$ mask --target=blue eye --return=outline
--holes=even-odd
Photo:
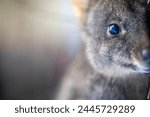
[[[113,36],[115,36],[119,34],[120,33],[120,29],[118,25],[116,24],[111,24],[110,26],[109,24],[108,30],[109,34]]]

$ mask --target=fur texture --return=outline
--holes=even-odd
[[[82,35],[83,43],[81,44],[81,48],[76,58],[67,73],[62,84],[58,99],[147,99],[147,97],[149,86],[149,75],[150,71],[145,71],[145,69],[150,69],[150,65],[145,62],[140,54],[143,49],[147,49],[150,50],[150,41],[149,12],[149,5],[146,3],[150,2],[146,0],[85,0],[82,4],[86,1],[86,7],[82,8],[79,9],[80,13],[80,17],[82,20]],[[110,36],[108,33],[108,26],[113,23],[117,24],[120,28],[120,33],[116,36]],[[85,16],[81,18],[81,12]],[[73,0],[77,2],[78,0]]]

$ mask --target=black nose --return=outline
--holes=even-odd
[[[150,64],[150,49],[143,49],[141,54],[142,58],[145,63]]]

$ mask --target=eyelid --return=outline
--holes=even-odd
[[[107,21],[107,25],[112,24],[114,23],[119,25],[122,24],[123,20],[122,20],[119,18],[114,18],[116,19],[112,19]]]
[[[118,26],[122,25],[122,22],[120,21],[115,21],[113,20],[111,21],[105,25],[108,26],[112,24],[117,24]]]

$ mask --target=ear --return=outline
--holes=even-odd
[[[73,3],[75,7],[77,17],[78,17],[80,23],[83,24],[85,20],[87,14],[90,8],[96,5],[98,2],[102,1],[104,0],[72,0]]]
[[[90,0],[72,0],[73,3],[75,7],[76,15],[80,23],[84,23],[85,18],[87,13],[87,10],[89,5],[88,5]]]

